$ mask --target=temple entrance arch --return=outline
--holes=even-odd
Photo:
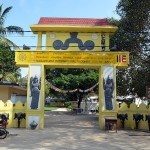
[[[26,127],[29,128],[31,123],[35,121],[38,125],[37,128],[44,128],[44,101],[45,97],[44,93],[45,89],[45,68],[66,68],[97,68],[99,71],[99,125],[102,130],[105,124],[105,117],[116,117],[117,113],[116,100],[116,68],[127,67],[129,63],[129,52],[110,52],[109,45],[109,35],[113,32],[115,32],[117,28],[110,25],[106,19],[91,19],[57,18],[41,18],[38,24],[30,26],[33,33],[38,34],[37,50],[35,51],[31,50],[27,51],[22,50],[15,52],[15,58],[17,66],[25,66],[29,67],[28,79],[27,102],[27,107],[26,114],[27,116]],[[43,49],[42,42],[42,34],[46,34],[45,49]]]

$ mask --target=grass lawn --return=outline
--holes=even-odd
[[[44,107],[44,111],[49,111],[58,109],[59,107],[46,106]]]

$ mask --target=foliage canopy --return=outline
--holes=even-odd
[[[120,0],[116,8],[116,11],[118,15],[120,15],[121,19],[120,20],[116,20],[112,18],[111,17],[110,22],[114,25],[118,26],[118,30],[111,38],[111,45],[117,44],[117,50],[122,50],[129,51],[130,53],[130,65],[128,69],[120,70],[117,71],[117,93],[121,95],[127,93],[127,88],[131,92],[134,87],[134,92],[135,92],[140,96],[145,96],[146,90],[146,86],[150,84],[150,44],[149,46],[150,40],[150,1],[144,0]]]

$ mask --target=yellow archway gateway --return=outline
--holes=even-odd
[[[114,33],[117,29],[116,27],[109,25],[108,20],[106,19],[70,18],[40,18],[38,24],[31,25],[31,29],[33,33],[38,35],[37,47],[36,51],[34,50],[27,50],[29,51],[20,50],[15,52],[15,61],[18,66],[24,66],[29,67],[28,80],[27,101],[26,120],[26,128],[30,128],[30,124],[38,123],[38,128],[44,128],[44,101],[45,70],[47,67],[60,68],[99,68],[99,125],[101,129],[104,129],[106,117],[116,117],[117,113],[116,100],[116,67],[127,67],[129,63],[129,52],[110,52],[109,45],[109,38],[110,34]],[[45,41],[45,47],[42,46]]]

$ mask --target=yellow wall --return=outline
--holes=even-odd
[[[82,40],[82,41],[84,45],[85,41],[90,40],[94,42],[95,44],[95,48],[92,50],[96,51],[100,51],[101,49],[101,34],[99,33],[78,33],[77,38]],[[70,36],[71,38],[70,33],[64,32],[66,33],[60,33],[55,32],[51,33],[47,33],[47,38],[46,36],[47,40],[46,45],[47,46],[49,47],[46,49],[52,50],[56,50],[53,47],[53,42],[56,40],[60,40],[64,43],[66,39],[70,38]],[[78,48],[78,44],[74,43],[71,43],[69,46],[70,47],[66,50],[76,51],[74,50],[81,50]],[[93,37],[95,36],[96,38]]]
[[[133,114],[143,114],[144,118],[144,119],[139,122],[139,129],[148,130],[149,130],[148,127],[148,121],[145,121],[145,115],[150,115],[150,107],[147,106],[143,103],[141,103],[141,104],[138,108],[135,103],[132,103],[129,108],[126,103],[122,103],[120,107],[119,106],[118,104],[117,107],[118,105],[117,111],[118,109],[117,113],[120,114],[126,114],[126,112],[128,116],[128,120],[125,120],[125,128],[128,129],[135,129],[135,120],[133,120]],[[121,128],[121,122],[119,118],[118,121],[118,128]]]
[[[107,111],[101,112],[101,117],[104,118],[100,120],[101,125],[104,125],[105,123],[104,117],[115,116],[117,112],[119,114],[123,114],[127,113],[128,115],[128,120],[125,120],[125,128],[128,129],[135,129],[135,122],[133,119],[133,114],[138,114],[136,113],[143,114],[144,118],[144,120],[141,120],[139,124],[139,129],[145,130],[149,130],[148,125],[148,121],[145,121],[145,115],[146,115],[150,114],[150,107],[148,107],[144,104],[142,103],[139,107],[139,109],[133,102],[130,106],[130,108],[127,107],[126,103],[122,103],[120,108],[118,104],[116,113],[115,111],[111,112],[112,111]],[[26,118],[31,114],[35,114],[34,113],[39,116],[40,116],[40,126],[43,126],[44,118],[43,113],[40,112],[42,111],[32,111],[27,113],[27,106],[26,102],[23,106],[22,103],[20,101],[15,104],[17,105],[13,106],[13,104],[9,99],[5,104],[1,99],[0,101],[0,114],[5,113],[9,113],[8,127],[16,127],[18,126],[17,121],[17,119],[14,119],[14,114],[19,112],[26,113]],[[21,119],[21,128],[27,127],[26,126],[27,119]],[[121,128],[121,122],[118,118],[117,124],[118,128]]]
[[[6,103],[1,100],[0,101],[0,114],[6,113],[9,114],[8,125],[7,124],[8,129],[10,127],[17,127],[18,125],[17,121],[19,120],[15,119],[14,118],[14,114],[17,113],[21,113],[19,112],[24,113],[26,113],[26,103],[23,105],[19,100],[15,105],[14,107],[13,103],[9,100],[7,100]],[[26,119],[22,119],[21,122],[20,127],[22,128],[26,126]]]

